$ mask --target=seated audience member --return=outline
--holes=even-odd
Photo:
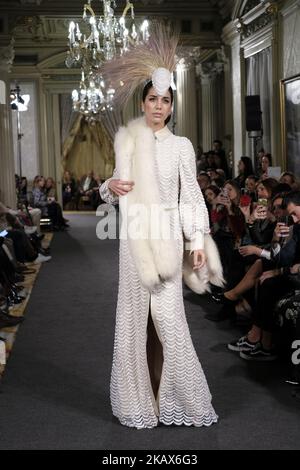
[[[97,183],[94,178],[94,174],[92,170],[89,173],[81,178],[78,189],[76,205],[77,210],[78,210],[79,202],[82,197],[87,197],[89,201],[93,193],[93,188],[97,187]]]
[[[20,180],[19,190],[17,195],[18,203],[23,204],[27,204],[28,202],[27,185],[28,187],[27,179],[26,177],[22,177]]]
[[[256,186],[258,179],[259,178],[254,175],[249,175],[246,179],[245,184],[245,188],[247,192],[247,193],[251,198],[252,202],[256,202],[257,201]]]
[[[66,205],[75,199],[77,187],[76,189],[76,183],[74,178],[72,177],[70,172],[66,170],[63,175],[62,183],[62,187],[63,207],[65,208]]]
[[[215,185],[209,185],[205,190],[204,194],[205,200],[208,210],[210,221],[210,226],[212,226],[211,214],[212,210],[215,210],[217,205],[217,196],[220,194],[221,190]]]
[[[257,199],[266,199],[271,202],[272,197],[276,194],[279,183],[276,179],[272,178],[266,178],[263,180],[259,180],[257,183],[256,187],[257,195]]]
[[[50,200],[56,201],[57,200],[55,184],[54,180],[52,177],[48,177],[45,181],[45,190],[47,198],[48,200],[52,199]]]
[[[259,173],[260,179],[263,179],[268,178],[268,169],[271,165],[272,167],[272,157],[270,153],[267,153],[263,155],[261,161],[261,169]]]
[[[101,200],[99,189],[103,181],[99,175],[98,174],[95,178],[95,180],[97,184],[98,185],[94,187],[93,190],[91,197],[91,203],[94,210],[97,210],[98,206],[102,203],[103,203],[102,198]]]
[[[299,189],[295,175],[291,172],[285,171],[287,172],[283,172],[280,177],[279,182],[282,183],[288,184],[291,188],[293,190]]]
[[[222,142],[220,140],[216,139],[213,143],[213,151],[215,155],[214,160],[214,161],[216,168],[221,169],[223,170],[225,174],[225,178],[229,178],[229,171],[228,164],[225,152]]]
[[[208,153],[207,151],[207,155],[206,159],[207,163],[207,168],[216,168],[215,157],[215,152],[213,151],[209,151]]]
[[[258,151],[257,155],[256,164],[256,172],[259,176],[262,172],[261,170],[262,168],[262,159],[265,154],[265,150],[262,148]]]
[[[240,203],[240,189],[236,182],[232,180],[228,180],[225,184],[223,189],[217,197],[217,204],[216,208],[211,210],[212,234],[220,253],[224,272],[224,276],[227,282],[233,282],[232,279],[236,272],[233,268],[232,264],[234,260],[234,251],[238,248],[245,233],[245,218],[239,207]]]
[[[63,230],[68,227],[66,221],[63,217],[61,208],[53,196],[48,196],[45,187],[45,181],[44,177],[38,177],[36,181],[36,185],[33,189],[32,193],[33,197],[33,205],[41,210],[42,214],[42,217],[48,216],[51,220],[54,230]]]
[[[201,172],[205,172],[208,167],[207,160],[207,154],[203,152],[199,159],[198,158],[196,163],[197,165],[197,174],[199,174]]]
[[[219,169],[212,168],[208,168],[206,172],[209,176],[211,181],[211,184],[213,184],[219,187],[219,188],[223,187],[223,186],[225,182],[224,178],[220,175],[219,171],[223,172],[223,170]]]
[[[274,314],[277,302],[293,290],[290,275],[299,273],[300,263],[300,191],[294,191],[287,194],[285,201],[288,214],[293,218],[294,223],[293,230],[285,224],[280,222],[276,226],[271,253],[274,264],[273,268],[263,272],[257,285],[257,290],[252,307],[253,313],[253,325],[246,335],[228,345],[229,349],[239,352],[241,357],[246,360],[255,361],[268,361],[276,358],[276,351],[274,350],[273,335],[275,324],[275,316]],[[284,243],[281,242],[286,239]]]
[[[26,234],[20,222],[15,218],[17,217],[11,215],[8,210],[4,205],[0,203],[0,232],[5,231],[7,232],[6,237],[12,240],[13,246],[17,261],[21,263],[30,262],[38,262],[36,263],[47,261],[51,259],[48,255],[42,252],[44,250],[39,250],[40,246],[40,240],[34,236],[32,238]]]
[[[251,175],[253,174],[253,167],[252,162],[250,158],[246,156],[242,156],[239,161],[238,166],[238,176],[233,180],[236,181],[240,188],[245,188],[246,179]]]
[[[200,174],[198,174],[197,179],[199,186],[203,193],[207,187],[211,184],[211,181],[209,175],[205,172],[200,172]]]
[[[241,246],[239,249],[239,253],[243,256],[248,256],[255,255],[258,261],[254,261],[252,265],[238,284],[229,290],[228,289],[222,294],[213,296],[213,299],[217,302],[230,305],[233,306],[232,302],[236,303],[240,303],[240,307],[246,306],[245,310],[249,310],[249,307],[243,297],[244,294],[254,287],[256,282],[262,274],[264,269],[267,270],[273,267],[274,263],[271,260],[271,244],[265,245],[255,244],[257,245],[251,245]],[[273,199],[271,211],[277,223],[287,215],[287,211],[284,202],[285,193],[276,195]],[[270,261],[262,263],[259,258]],[[242,313],[241,309],[235,309]]]

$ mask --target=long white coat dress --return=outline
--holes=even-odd
[[[114,349],[111,382],[111,400],[113,413],[123,425],[139,428],[151,428],[157,426],[158,421],[165,424],[208,426],[217,421],[217,416],[211,404],[211,396],[204,373],[200,364],[192,342],[185,314],[182,290],[182,274],[180,270],[173,280],[162,282],[160,286],[151,293],[141,284],[133,257],[127,240],[120,240],[119,265],[119,282]],[[180,225],[176,243],[179,259],[183,258],[183,233],[187,240],[193,239],[190,249],[203,248],[203,235],[209,231],[208,215],[201,191],[196,179],[195,156],[193,146],[187,138],[175,136],[166,127],[155,133],[155,164],[161,201],[180,212],[185,204],[197,205],[202,216],[195,220],[189,218]],[[163,364],[158,394],[155,399],[151,383],[146,353],[147,327],[149,307],[154,325],[163,349]],[[108,179],[100,188],[100,195],[106,202],[114,204],[118,203],[118,197],[108,190]],[[119,178],[116,170],[112,178]]]

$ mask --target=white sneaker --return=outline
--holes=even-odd
[[[50,259],[51,261],[51,256],[45,256],[41,254],[39,254],[37,258],[34,261],[35,264],[37,264],[49,261]]]

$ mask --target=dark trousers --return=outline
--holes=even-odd
[[[274,328],[275,318],[275,307],[278,300],[291,291],[291,287],[290,283],[285,275],[281,275],[266,280],[261,284],[258,285],[257,291],[257,295],[253,311],[253,323],[265,331],[272,332]]]
[[[64,225],[64,220],[62,212],[62,210],[59,204],[55,202],[52,202],[47,206],[48,210],[48,214],[51,220],[53,225],[56,226],[60,227]]]
[[[13,240],[13,244],[16,258],[19,262],[23,263],[27,261],[30,262],[34,261],[37,257],[37,251],[35,250],[27,236],[23,230],[9,230],[7,236],[9,238]]]

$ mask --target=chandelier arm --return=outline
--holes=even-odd
[[[125,7],[121,16],[124,18],[126,17],[124,16],[126,16],[129,9],[131,9],[133,13],[133,10],[134,6],[132,2],[130,2],[127,0],[127,3]]]
[[[90,7],[92,6],[88,4],[84,4],[84,11],[83,15],[85,14],[87,10],[88,10],[93,17],[96,17],[96,15],[92,7]]]

